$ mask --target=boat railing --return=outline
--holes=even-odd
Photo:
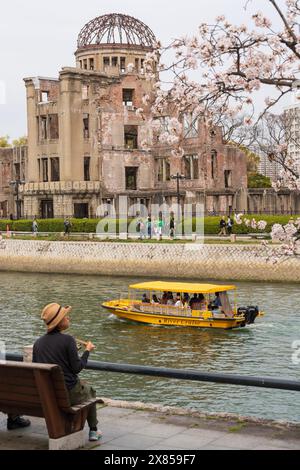
[[[173,305],[159,304],[154,304],[144,303],[137,301],[133,303],[128,303],[128,308],[133,311],[142,313],[158,315],[166,315],[170,316],[181,317],[205,319],[209,319],[216,318],[220,319],[229,318],[223,312],[217,311],[213,312],[210,310],[192,310],[189,306],[177,307]],[[236,315],[232,318],[243,318]]]
[[[134,309],[144,313],[154,314],[159,315],[179,316],[192,317],[196,312],[192,312],[191,308],[187,306],[188,307],[178,307],[170,305],[160,304],[146,304],[133,304]],[[201,312],[198,312],[199,316],[201,316]]]

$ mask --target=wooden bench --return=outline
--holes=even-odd
[[[90,406],[103,400],[99,399],[91,399],[75,406],[71,406],[70,401],[63,374],[61,368],[57,365],[15,362],[6,361],[0,364],[0,412],[38,417],[44,417],[45,419],[50,440],[49,443],[49,448],[70,448],[69,444],[67,447],[51,446],[51,440],[56,440],[83,431],[88,412]],[[79,445],[75,443],[73,448],[80,447],[83,443],[83,432],[80,434],[81,444]]]

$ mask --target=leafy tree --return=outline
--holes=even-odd
[[[7,135],[5,136],[0,136],[0,147],[3,148],[11,147],[11,144],[9,142],[9,136]]]
[[[198,119],[203,119],[208,128],[223,125],[224,120],[236,118],[245,112],[244,124],[251,126],[254,120],[260,120],[285,96],[300,87],[300,71],[299,67],[300,51],[299,19],[300,11],[300,0],[260,0],[261,8],[271,7],[277,16],[278,21],[276,25],[261,11],[255,12],[251,15],[254,25],[250,28],[243,24],[234,25],[221,15],[216,18],[215,24],[201,24],[196,35],[175,39],[171,44],[164,47],[159,43],[155,49],[147,55],[144,65],[148,80],[156,80],[158,69],[161,73],[160,80],[156,85],[155,95],[152,105],[152,112],[158,117],[172,115],[167,131],[156,119],[151,125],[154,132],[160,132],[160,141],[171,144],[179,155],[185,155],[182,146],[182,116],[188,113],[194,122]],[[300,190],[299,175],[287,149],[290,142],[279,140],[279,146],[272,145],[267,151],[269,160],[284,162],[282,177],[284,184]],[[273,235],[288,244],[288,249],[284,248],[286,254],[295,254],[297,240],[294,236],[295,231],[300,230],[300,218],[296,224],[290,224],[286,230],[278,224],[274,225]],[[267,94],[261,113],[257,116],[253,98],[262,88]],[[174,50],[175,58],[170,64],[167,54]],[[167,72],[167,81],[170,85],[166,88],[163,82],[163,72]],[[252,4],[251,0],[245,0],[247,11]],[[230,135],[230,140],[235,141],[234,133]],[[286,236],[278,235],[284,232]],[[173,81],[169,74],[173,74]]]
[[[248,188],[271,188],[272,186],[271,180],[270,178],[265,176],[258,173],[257,173],[249,176],[248,177]]]
[[[28,140],[27,136],[22,136],[17,139],[13,140],[13,146],[17,147],[22,146],[26,146],[28,144]]]

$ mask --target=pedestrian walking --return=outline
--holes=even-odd
[[[229,236],[231,236],[234,223],[233,219],[229,216],[228,217],[226,225],[227,232]]]
[[[38,223],[36,217],[34,217],[32,224],[32,232],[33,236],[37,236],[38,230]]]
[[[170,239],[174,239],[175,235],[175,220],[173,214],[170,219],[169,230],[169,235]]]
[[[164,222],[161,216],[160,216],[157,222],[157,230],[158,240],[162,240],[163,230],[164,226]]]
[[[225,236],[227,235],[226,228],[226,223],[225,216],[223,216],[222,219],[221,219],[219,224],[220,230],[218,235],[221,236]]]
[[[146,226],[147,224],[147,230],[148,238],[151,239],[152,237],[152,220],[150,216],[148,216]]]
[[[70,220],[69,217],[66,217],[64,221],[64,235],[69,235],[71,230],[71,227],[72,225]]]

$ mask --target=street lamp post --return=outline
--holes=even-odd
[[[19,191],[19,186],[26,183],[25,182],[25,181],[18,179],[14,180],[16,181],[12,181],[9,183],[15,187],[16,199],[16,217],[18,221],[20,218],[20,208]]]

